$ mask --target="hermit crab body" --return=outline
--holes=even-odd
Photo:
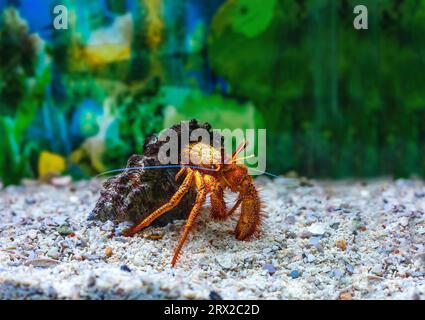
[[[181,161],[188,164],[180,169],[175,178],[183,180],[181,186],[168,202],[157,209],[135,226],[124,231],[124,235],[131,236],[149,225],[156,219],[178,205],[184,196],[193,186],[196,190],[197,194],[194,205],[189,215],[180,240],[175,250],[171,264],[174,267],[187,237],[208,195],[210,196],[211,208],[211,218],[218,220],[223,220],[229,217],[241,206],[241,213],[235,231],[235,237],[239,240],[244,240],[259,234],[261,223],[261,200],[246,166],[237,162],[236,155],[246,147],[246,142],[242,143],[233,153],[229,160],[225,159],[221,161],[221,151],[207,144],[199,142],[187,145],[181,152]],[[224,192],[227,188],[239,194],[235,204],[228,211],[224,198]]]

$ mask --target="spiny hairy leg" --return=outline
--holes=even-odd
[[[178,172],[175,177],[175,181],[179,181],[177,180],[185,173],[187,168],[181,168]]]
[[[127,229],[122,233],[126,236],[130,236],[133,235],[142,229],[148,226],[156,219],[163,214],[169,211],[176,206],[177,206],[183,197],[189,189],[193,180],[194,175],[193,171],[189,169],[186,177],[182,184],[173,196],[172,196],[170,200],[147,217],[140,223],[133,227]]]
[[[195,220],[199,213],[206,198],[206,193],[207,195],[205,184],[202,176],[199,172],[195,172],[195,181],[198,192],[196,200],[194,205],[189,215],[186,225],[185,225],[183,234],[179,241],[179,242],[175,250],[173,258],[171,263],[172,267],[174,267],[178,259],[180,252],[189,233],[193,225]]]
[[[210,193],[211,207],[211,214],[213,219],[221,220],[225,219],[228,215],[227,213],[226,204],[224,200],[224,193],[223,189],[216,178],[208,175],[204,175],[204,179],[207,189]]]
[[[253,235],[255,235],[260,231],[261,223],[261,202],[259,198],[258,193],[254,185],[253,181],[251,177],[246,177],[241,185],[240,194],[239,198],[241,199],[241,214],[235,230],[235,235],[237,240],[243,240],[248,238]]]

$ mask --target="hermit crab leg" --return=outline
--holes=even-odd
[[[186,168],[184,167],[182,168],[178,171],[178,172],[175,177],[175,179],[177,182],[179,178],[186,172]]]
[[[242,202],[242,198],[239,197],[237,201],[233,207],[227,212],[226,216],[229,216],[233,214],[235,210],[237,210],[240,205]]]
[[[204,175],[204,180],[207,187],[207,191],[210,192],[211,215],[213,219],[222,220],[227,217],[226,210],[226,204],[224,200],[224,194],[223,187],[220,185],[218,180],[214,177],[210,175]]]
[[[126,236],[130,236],[133,235],[142,229],[148,226],[156,219],[163,214],[169,211],[176,206],[177,206],[183,197],[188,191],[190,187],[193,180],[194,174],[192,170],[188,169],[188,173],[185,179],[182,184],[176,192],[171,198],[170,200],[147,217],[140,223],[137,225],[128,229],[124,230],[123,234]]]
[[[206,193],[207,193],[204,181],[202,176],[199,172],[195,172],[195,181],[198,192],[195,203],[190,213],[186,224],[184,230],[183,234],[175,250],[173,258],[171,264],[173,268],[176,263],[179,256],[180,252],[189,233],[193,225],[195,220],[199,213],[206,198]]]
[[[226,206],[226,204],[224,200],[224,192],[222,187],[217,183],[212,186],[211,191],[210,197],[211,203],[211,213],[213,218],[215,219],[222,220],[224,219],[229,215],[225,212],[227,211]]]
[[[239,220],[236,227],[235,232],[236,239],[240,240],[244,240],[258,233],[260,228],[261,222],[261,202],[251,177],[249,176],[242,182],[241,187],[240,198],[242,202],[241,213]]]

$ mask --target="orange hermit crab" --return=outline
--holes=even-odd
[[[175,250],[171,264],[174,268],[184,243],[209,193],[210,196],[211,208],[211,218],[219,220],[224,220],[234,213],[237,208],[241,205],[241,213],[235,231],[235,237],[239,240],[245,240],[259,233],[261,222],[261,201],[252,179],[248,173],[248,169],[244,164],[238,163],[237,155],[246,147],[247,143],[243,142],[233,153],[230,161],[221,161],[221,151],[207,144],[200,142],[187,145],[182,151],[182,157],[189,165],[180,169],[176,176],[176,180],[185,175],[184,181],[171,199],[148,216],[138,224],[131,228],[124,230],[124,235],[131,236],[152,223],[155,219],[169,211],[177,205],[193,184],[197,191],[196,201],[189,215],[180,240]],[[240,192],[237,200],[232,209],[227,210],[223,191],[228,188],[233,192]]]

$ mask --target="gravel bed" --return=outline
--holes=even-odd
[[[385,179],[366,181],[300,181],[295,179],[279,178],[272,180],[261,177],[255,181],[260,189],[266,214],[261,237],[250,241],[237,241],[232,234],[237,217],[221,222],[211,220],[208,213],[208,202],[184,248],[175,269],[169,265],[185,221],[176,221],[164,227],[149,228],[136,237],[128,238],[119,235],[125,224],[104,223],[86,220],[99,195],[100,181],[96,180],[68,183],[61,181],[55,186],[28,181],[22,186],[12,186],[0,189],[0,299],[272,299],[425,299],[425,183],[421,180],[395,180]],[[230,193],[227,197],[229,203],[235,199]]]

